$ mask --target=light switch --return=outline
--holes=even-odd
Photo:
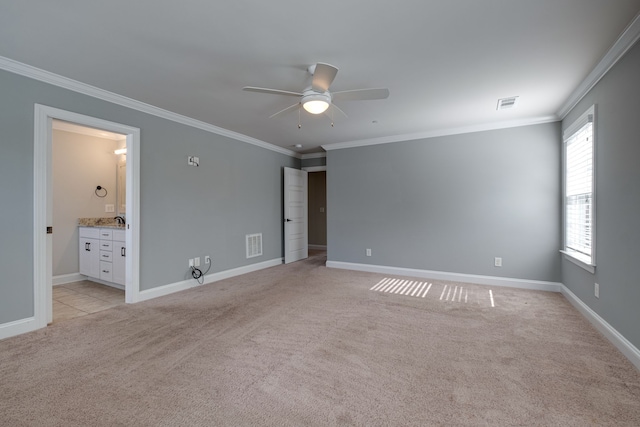
[[[324,207],[320,207],[320,213],[324,213],[325,212],[325,208]]]
[[[111,213],[115,212],[115,209],[114,204],[105,204],[105,212],[111,212]]]

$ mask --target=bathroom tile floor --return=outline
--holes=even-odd
[[[93,313],[114,307],[125,303],[125,291],[121,290],[86,280],[62,285],[53,286],[53,323]]]

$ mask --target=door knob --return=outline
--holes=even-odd
[[[292,220],[288,218],[287,217],[286,222],[291,222]]]

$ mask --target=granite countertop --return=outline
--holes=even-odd
[[[116,220],[112,217],[106,217],[104,218],[78,218],[78,226],[81,227],[111,228],[118,229],[124,229],[126,224],[118,224]]]

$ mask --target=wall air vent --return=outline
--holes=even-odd
[[[262,234],[260,233],[254,234],[246,235],[246,258],[250,258],[260,256],[262,255]]]
[[[514,96],[516,97],[503,98],[498,100],[497,106],[497,110],[502,110],[514,108],[517,104],[518,96]]]

